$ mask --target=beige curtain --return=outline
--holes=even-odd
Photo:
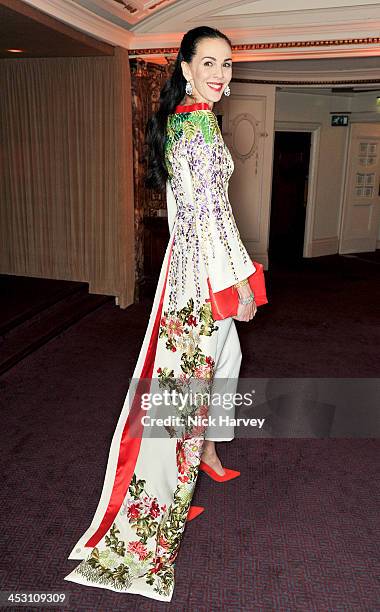
[[[89,292],[116,296],[118,304],[123,308],[133,303],[135,278],[131,84],[127,50],[117,47],[113,57],[13,59],[0,60],[0,162],[1,166],[0,243],[0,273],[89,282]]]

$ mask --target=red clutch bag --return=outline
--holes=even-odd
[[[220,291],[213,293],[210,284],[209,278],[207,278],[210,299],[207,299],[206,302],[211,302],[211,307],[213,318],[216,320],[224,319],[232,316],[236,316],[239,304],[238,299],[239,295],[237,290],[234,286],[228,287]],[[268,303],[266,291],[263,264],[253,261],[256,271],[248,277],[249,284],[253,292],[256,305],[260,306]]]

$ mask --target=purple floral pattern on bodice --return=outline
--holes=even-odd
[[[169,282],[171,289],[169,300],[169,308],[179,308],[178,301],[188,295],[189,287],[194,287],[192,296],[195,301],[195,307],[199,308],[208,296],[207,277],[209,277],[213,291],[218,291],[230,286],[255,271],[253,264],[241,240],[228,196],[228,183],[234,169],[234,163],[229,150],[223,139],[215,114],[210,110],[204,110],[176,113],[169,116],[167,124],[167,137],[165,145],[165,159],[171,187],[176,203],[176,212],[172,258],[169,274]]]

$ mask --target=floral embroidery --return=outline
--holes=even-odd
[[[140,541],[135,541],[137,542],[130,542],[128,546],[128,552],[136,553],[138,556],[140,560],[145,560],[148,556],[149,554],[146,548]]]
[[[166,509],[165,505],[160,508],[157,498],[149,496],[146,492],[143,496],[145,488],[145,480],[137,480],[136,476],[134,473],[129,488],[129,497],[127,496],[124,502],[120,515],[127,515],[130,524],[140,538],[141,543],[146,544],[147,540],[155,534],[158,526],[158,518]]]
[[[210,110],[203,109],[169,115],[167,123],[167,137],[165,143],[165,156],[171,187],[176,200],[177,211],[174,225],[171,261],[169,272],[169,309],[178,309],[180,294],[185,295],[191,285],[197,310],[209,294],[205,277],[209,277],[213,291],[219,291],[252,274],[256,270],[240,236],[228,196],[228,181],[234,169],[233,159],[223,139],[215,114]]]
[[[176,450],[176,456],[178,471],[178,484],[173,497],[173,501],[159,526],[155,559],[155,565],[151,570],[147,578],[148,584],[153,584],[157,580],[156,590],[163,595],[170,592],[174,584],[174,562],[178,554],[182,535],[196,482],[203,443],[203,438],[185,437],[177,441]]]
[[[169,351],[178,351],[180,355],[178,363],[181,371],[177,379],[173,369],[163,366],[156,368],[160,387],[182,393],[191,388],[192,392],[197,388],[197,395],[194,403],[191,399],[181,411],[184,421],[183,429],[167,428],[170,437],[175,438],[175,451],[178,474],[172,502],[168,505],[159,503],[158,499],[146,490],[146,480],[133,476],[118,516],[101,544],[93,548],[89,556],[78,565],[75,571],[84,576],[89,582],[112,586],[115,590],[126,590],[132,583],[134,578],[142,578],[160,595],[170,595],[174,587],[174,562],[177,556],[197,478],[204,440],[205,426],[201,424],[189,425],[185,417],[189,415],[203,417],[208,416],[208,402],[203,399],[210,389],[216,365],[212,356],[204,354],[200,345],[201,336],[209,337],[218,329],[212,316],[210,304],[205,302],[198,311],[194,310],[194,301],[191,297],[185,306],[178,310],[167,310],[162,313],[158,337],[165,339],[165,348]],[[120,531],[118,524],[123,516],[136,536],[127,543],[119,537]]]
[[[186,360],[185,355],[190,357],[194,355],[200,335],[209,336],[218,329],[213,318],[210,303],[204,303],[194,317],[194,301],[191,297],[185,306],[177,311],[175,309],[164,311],[161,317],[159,337],[167,337],[166,347],[168,350],[179,349],[184,351],[183,359]],[[184,372],[189,371],[184,366],[182,368]],[[198,334],[196,331],[198,324],[200,328]]]
[[[88,557],[77,566],[74,571],[82,575],[91,583],[97,583],[106,586],[111,586],[116,590],[124,590],[132,584],[133,579],[148,571],[151,565],[153,556],[140,541],[130,542],[126,550],[124,541],[118,539],[118,535],[120,531],[114,522],[109,531],[109,535],[105,535],[105,549],[100,550],[100,546],[94,547]]]
[[[130,586],[134,578],[144,576],[147,584],[152,585],[155,591],[162,595],[169,595],[174,587],[174,561],[177,557],[182,536],[196,481],[203,443],[203,438],[199,437],[185,437],[177,441],[176,450],[176,458],[178,470],[178,484],[173,496],[173,502],[168,508],[158,505],[157,500],[145,493],[145,481],[136,479],[135,474],[128,492],[136,502],[128,504],[127,516],[130,523],[140,537],[138,540],[132,541],[126,546],[124,541],[117,538],[120,532],[115,521],[105,538],[105,549],[100,551],[99,545],[93,549],[88,558],[80,563],[75,570],[92,582],[103,584],[110,584],[113,588],[122,590]],[[155,552],[148,551],[146,543],[149,538],[156,542]],[[152,507],[162,517],[159,525],[151,515]]]
[[[180,351],[179,366],[182,372],[175,372],[171,367],[161,367],[157,368],[160,389],[166,389],[171,392],[174,390],[184,398],[189,398],[185,405],[181,404],[181,408],[176,410],[176,416],[182,419],[182,429],[169,425],[165,427],[171,437],[180,437],[185,434],[194,436],[202,433],[203,429],[189,424],[189,418],[198,415],[199,407],[204,405],[204,399],[209,393],[214,374],[215,364],[212,355],[205,355],[200,346],[200,336],[210,336],[218,329],[212,316],[211,308],[209,303],[204,303],[198,311],[194,313],[194,301],[191,297],[185,306],[179,310],[166,311],[162,314],[159,334],[159,338],[166,338],[166,348],[170,351]]]

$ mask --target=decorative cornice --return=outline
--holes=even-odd
[[[232,46],[232,50],[236,52],[247,51],[251,51],[267,49],[273,50],[274,49],[304,48],[311,47],[324,47],[354,45],[367,45],[380,44],[380,37],[368,37],[366,38],[352,38],[340,39],[318,40],[296,41],[281,41],[262,43],[236,44]],[[157,48],[128,49],[129,55],[169,55],[178,53],[180,47],[155,47]]]
[[[335,32],[328,37],[324,24],[314,25],[304,24],[298,32],[273,29],[260,32],[256,25],[253,32],[236,30],[237,40],[258,40],[262,42],[233,44],[232,47],[239,62],[296,59],[363,56],[380,56],[380,36],[353,36],[352,30],[353,24],[348,21],[340,24],[333,19],[334,28],[346,27],[352,37],[343,38]],[[177,29],[171,33],[152,32],[135,29],[129,30],[113,23],[71,0],[24,0],[22,1],[73,27],[111,45],[125,47],[128,51],[129,58],[145,56],[149,61],[156,63],[169,63],[171,58],[178,54],[179,47],[177,42],[181,36]],[[378,20],[364,21],[368,14],[363,14],[361,25],[356,21],[355,32],[379,32]],[[281,39],[292,37],[307,37],[307,40],[281,40],[266,42],[272,36]],[[161,19],[175,11],[177,7],[173,5],[162,11]],[[161,11],[157,11],[156,15],[144,20],[144,25],[153,24],[150,19],[158,19]],[[204,5],[203,0],[198,0],[199,5]],[[171,46],[163,46],[163,42]]]
[[[330,86],[339,85],[355,85],[380,83],[380,78],[364,79],[319,80],[292,80],[272,79],[248,78],[236,78],[232,77],[231,82],[254,83],[260,84],[289,85],[293,86],[296,85],[332,85]]]

